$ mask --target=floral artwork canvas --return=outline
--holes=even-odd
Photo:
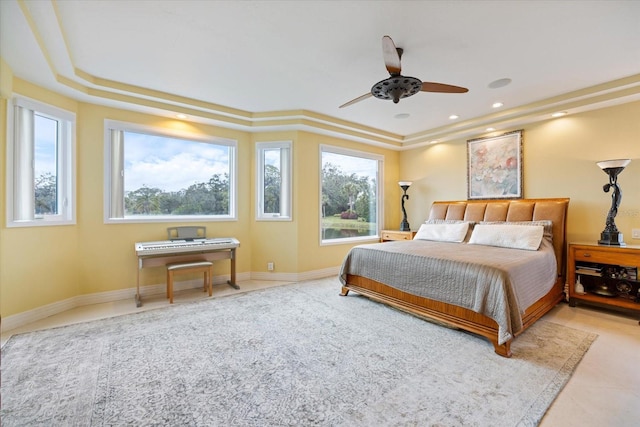
[[[468,163],[467,167],[468,179],[468,199],[515,199],[523,197],[522,184],[522,129],[493,137],[480,138],[467,141],[467,147]]]

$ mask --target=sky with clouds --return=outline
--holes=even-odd
[[[56,174],[56,152],[57,130],[57,121],[36,114],[34,117],[34,172],[35,178],[47,173],[50,173],[55,176]]]
[[[230,147],[217,144],[131,132],[125,132],[125,192],[136,190],[144,186],[151,188],[159,188],[165,191],[176,191],[187,188],[195,183],[206,182],[214,175],[229,173],[229,163]],[[56,174],[56,122],[44,117],[36,116],[35,153],[34,165],[37,176],[47,173]],[[372,177],[376,177],[376,160],[333,153],[324,151],[322,155],[322,162],[339,166],[343,173]],[[279,150],[265,150],[265,163],[279,167],[280,163]]]
[[[323,167],[328,163],[338,167],[342,172],[348,175],[355,174],[360,177],[364,177],[375,178],[377,175],[377,161],[370,159],[342,154],[340,154],[324,151],[322,154],[322,163]]]
[[[229,163],[230,147],[210,143],[185,140],[181,139],[129,132],[125,132],[124,156],[125,162],[125,192],[136,190],[144,186],[151,188],[159,188],[165,191],[176,191],[187,188],[196,183],[208,182],[213,175],[229,173]]]

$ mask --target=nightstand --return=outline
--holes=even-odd
[[[640,246],[636,245],[621,246],[605,246],[594,243],[570,243],[568,247],[568,255],[567,278],[569,298],[569,305],[587,304],[621,311],[638,317],[640,313],[640,282],[638,276],[638,270],[640,266]],[[579,278],[585,293],[576,292],[576,283]]]
[[[416,231],[411,231],[389,230],[381,230],[381,242],[392,241],[408,240],[412,240],[416,233]]]

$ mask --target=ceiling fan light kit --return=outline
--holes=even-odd
[[[356,103],[373,96],[379,99],[390,100],[397,104],[399,100],[413,95],[421,91],[427,92],[448,93],[464,93],[469,92],[467,88],[440,83],[428,82],[423,82],[416,77],[401,76],[401,57],[404,49],[396,47],[392,39],[388,36],[382,37],[382,48],[385,65],[390,75],[390,77],[377,83],[371,88],[370,92],[352,100],[340,106],[342,108]]]
[[[413,95],[421,91],[422,83],[419,79],[412,77],[399,76],[388,78],[377,83],[370,89],[373,96],[379,99],[389,100],[390,99],[397,104],[401,98],[405,98]]]

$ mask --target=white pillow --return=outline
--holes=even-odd
[[[473,228],[476,223],[476,222],[472,221],[460,220],[433,219],[425,220],[425,224],[459,224],[465,222],[469,224],[468,230],[466,235],[463,241],[468,241],[471,235]]]
[[[414,237],[414,240],[426,240],[446,242],[462,242],[466,236],[469,226],[469,222],[461,222],[459,223],[452,223],[422,224]]]
[[[535,251],[539,249],[543,237],[544,227],[541,225],[537,226],[527,225],[510,225],[506,224],[496,225],[476,224],[468,244],[473,244],[494,246]]]
[[[553,224],[551,220],[536,220],[534,221],[515,221],[511,222],[501,221],[495,221],[491,222],[487,221],[479,222],[479,224],[496,225],[519,225],[536,226],[540,225],[544,227],[543,230],[544,230],[543,234],[544,238],[549,239],[551,242],[553,239]]]

